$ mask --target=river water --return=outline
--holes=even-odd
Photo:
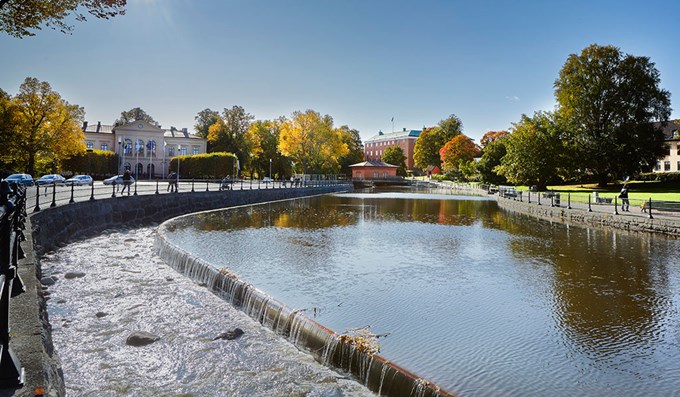
[[[155,228],[110,231],[99,237],[75,243],[42,257],[41,264],[45,274],[57,280],[49,289],[48,309],[55,348],[62,361],[68,396],[333,396],[373,396],[367,389],[346,377],[315,362],[312,358],[199,285],[179,274],[154,255]],[[126,339],[133,331],[146,331],[160,336],[160,340],[150,345],[139,347],[126,346]],[[237,327],[244,331],[244,335],[234,340],[214,339],[221,334]]]
[[[172,242],[212,263],[216,268],[226,268],[285,304],[305,311],[309,317],[337,332],[368,326],[380,335],[381,355],[461,396],[590,395],[624,396],[679,395],[680,375],[680,241],[663,237],[553,224],[500,210],[494,201],[474,197],[389,192],[343,194],[295,200],[196,214],[183,218],[169,235]]]

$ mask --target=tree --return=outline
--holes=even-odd
[[[448,141],[440,150],[440,154],[442,166],[442,170],[447,173],[451,173],[460,169],[460,164],[469,162],[479,155],[480,151],[476,144],[468,137],[462,134],[460,134]]]
[[[440,166],[441,160],[439,154],[439,150],[444,143],[440,144],[440,140],[438,136],[438,127],[423,129],[415,144],[413,157],[414,159],[414,164],[421,169],[425,169],[430,165],[435,165]]]
[[[278,151],[278,144],[281,125],[286,119],[279,119],[277,120],[257,120],[250,125],[245,137],[250,153],[250,159],[247,159],[247,167],[251,170],[251,175],[256,171],[259,175],[263,175],[267,174],[271,159],[272,174],[282,176],[289,165],[289,161]]]
[[[308,110],[304,112],[298,111],[294,112],[291,119],[284,122],[281,128],[279,147],[281,153],[293,159],[300,166],[303,173],[311,172],[331,172],[336,173],[339,169],[338,159],[348,153],[349,149],[342,139],[342,131],[333,127],[333,118],[328,115],[321,116],[318,112]]]
[[[479,161],[476,168],[480,175],[483,182],[499,185],[507,183],[507,179],[502,175],[499,175],[496,171],[496,167],[500,165],[503,158],[507,152],[505,143],[505,139],[493,140],[485,146],[480,160]]]
[[[508,136],[510,132],[503,130],[499,131],[489,131],[483,135],[483,136],[480,141],[480,144],[482,148],[486,148],[489,144],[504,138]]]
[[[414,151],[414,162],[417,167],[424,169],[431,165],[435,165],[441,168],[441,161],[439,151],[445,144],[456,136],[462,134],[462,123],[458,117],[454,115],[450,115],[447,119],[441,120],[437,126],[423,130],[415,144]]]
[[[158,125],[158,123],[148,114],[142,109],[138,107],[134,107],[128,111],[122,111],[119,119],[114,122],[114,126],[118,126],[127,124],[132,122],[139,121],[144,121],[149,123],[153,125]]]
[[[246,112],[244,108],[235,104],[231,109],[224,108],[222,115],[209,129],[208,140],[211,145],[211,150],[222,152],[231,152],[235,154],[240,161],[246,161],[250,154],[245,136],[249,128],[254,116]]]
[[[196,130],[196,135],[205,138],[207,138],[209,134],[209,127],[216,123],[219,118],[219,112],[206,108],[198,113],[195,117],[196,122],[194,126],[195,132]]]
[[[508,181],[514,184],[536,185],[539,189],[544,190],[548,183],[558,179],[559,170],[564,158],[569,156],[563,143],[563,134],[557,122],[553,113],[543,112],[537,112],[530,118],[524,114],[518,123],[514,124],[511,135],[503,140],[507,152],[501,160],[501,164],[493,169],[497,173],[506,177]]]
[[[383,162],[389,164],[398,166],[397,175],[402,176],[406,176],[406,156],[404,153],[402,148],[398,146],[392,146],[385,149],[381,158]]]
[[[599,46],[594,44],[584,49],[580,55],[572,54],[568,57],[555,84],[555,93],[558,104],[558,112],[569,132],[570,143],[578,150],[581,169],[593,175],[602,187],[610,180],[637,173],[651,167],[657,159],[665,154],[664,139],[661,129],[653,125],[655,121],[666,121],[671,113],[669,92],[659,87],[660,80],[659,73],[649,58],[623,54],[618,48],[611,46]]]
[[[56,92],[52,90],[49,84],[29,77],[21,84],[18,95],[10,99],[6,96],[1,102],[0,108],[3,136],[2,162],[22,169],[33,175],[38,166],[43,169],[53,167],[62,160],[85,150],[84,135],[80,127],[84,116],[84,110],[79,106],[70,104]]]
[[[41,30],[42,25],[57,29],[64,33],[70,33],[74,27],[63,20],[71,14],[79,22],[86,21],[86,16],[79,10],[85,10],[96,18],[106,19],[125,14],[126,0],[0,0],[0,30],[12,36],[19,38],[36,35],[30,30]]]
[[[348,153],[340,157],[338,161],[340,166],[340,173],[347,175],[351,175],[351,170],[350,165],[362,162],[364,158],[364,148],[359,131],[355,129],[350,129],[348,126],[344,125],[338,128],[342,142],[346,144],[348,149]]]
[[[452,114],[445,119],[440,121],[438,125],[441,129],[442,139],[444,143],[449,141],[458,135],[462,134],[462,122],[456,115]]]

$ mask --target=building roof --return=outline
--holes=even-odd
[[[205,139],[203,138],[189,133],[187,128],[179,129],[177,129],[173,127],[170,128],[172,129],[163,129],[164,135],[164,137],[169,138],[177,138],[198,139]]]
[[[381,131],[376,135],[365,140],[365,142],[370,142],[388,140],[408,138],[418,138],[422,130],[406,130],[405,128],[401,131],[394,132],[388,133],[384,133]]]
[[[108,125],[102,124],[99,122],[96,124],[91,124],[91,125],[84,121],[83,126],[83,132],[88,133],[103,133],[110,134],[112,133],[113,125]]]
[[[350,167],[389,167],[398,168],[398,166],[393,165],[385,163],[381,160],[368,160],[370,161],[365,161],[363,162],[350,165]]]
[[[680,140],[680,124],[673,121],[667,121],[664,126],[663,123],[654,123],[656,127],[661,127],[666,141],[673,140]]]

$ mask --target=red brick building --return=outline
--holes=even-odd
[[[364,142],[365,160],[372,161],[380,160],[385,149],[389,147],[396,146],[400,147],[403,151],[406,157],[406,168],[411,171],[414,167],[414,163],[413,156],[415,143],[422,130],[406,130],[405,127],[402,131],[387,133],[379,132],[378,135],[371,137]]]
[[[374,160],[372,161],[367,161],[351,165],[350,166],[352,170],[352,178],[356,180],[364,180],[387,179],[396,178],[398,166],[385,163],[380,160]]]

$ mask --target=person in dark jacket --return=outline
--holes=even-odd
[[[132,182],[132,177],[131,173],[129,169],[126,169],[124,173],[122,178],[123,180],[123,186],[121,192],[122,195],[127,187],[128,195],[130,195],[130,186]]]
[[[624,184],[619,195],[619,198],[621,198],[621,205],[622,211],[628,211],[629,213],[629,205],[628,190],[628,186]]]

